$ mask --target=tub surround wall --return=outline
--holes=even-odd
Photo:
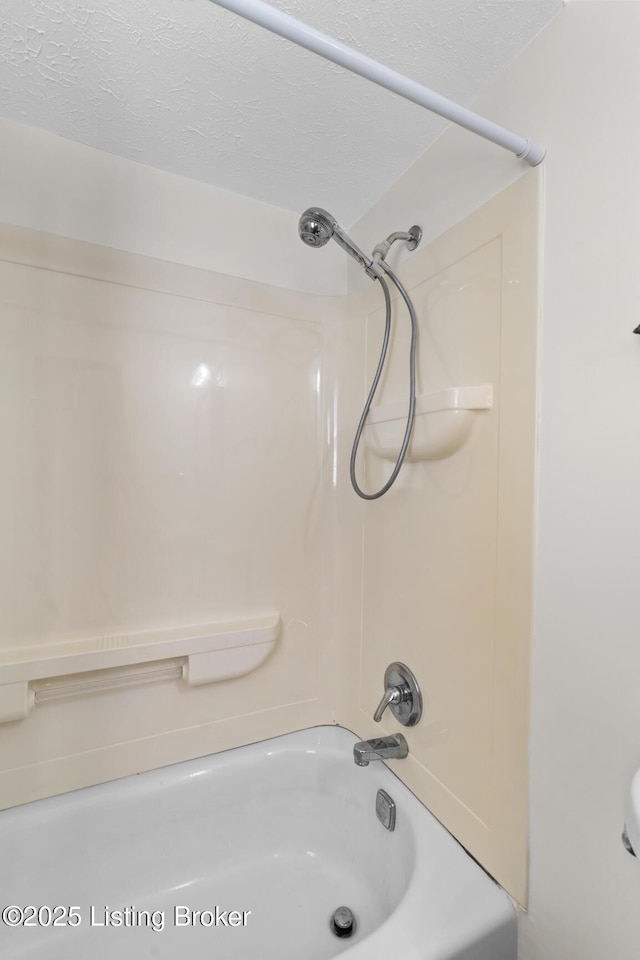
[[[0,235],[5,351],[6,443],[15,453],[3,479],[11,550],[4,554],[2,645],[8,647],[248,617],[278,610],[284,626],[275,651],[255,674],[193,690],[176,681],[37,706],[27,719],[5,727],[0,759],[3,806],[323,722],[339,721],[362,736],[380,733],[371,720],[387,662],[404,658],[422,679],[427,707],[423,724],[408,733],[412,755],[396,771],[441,820],[522,903],[526,896],[526,728],[530,594],[537,175],[533,173],[464,224],[405,263],[401,274],[414,294],[422,327],[418,392],[490,382],[495,390],[495,410],[481,414],[467,446],[443,462],[407,464],[395,489],[382,501],[364,505],[347,481],[353,431],[373,367],[383,318],[377,284],[344,299],[314,297],[9,226]],[[399,321],[379,401],[405,396],[406,325]],[[368,454],[363,483],[376,488],[390,467]]]
[[[332,372],[325,356],[322,317],[341,308],[327,300],[12,227],[0,230],[2,445],[7,457],[0,481],[3,540],[0,574],[0,645],[25,652],[31,644],[242,618],[277,610],[283,622],[274,652],[255,674],[196,689],[175,680],[36,706],[27,719],[3,725],[0,741],[0,795],[2,807],[325,721],[330,715],[320,664],[326,619],[323,590],[333,521],[324,499],[332,462],[323,398],[332,395]]]
[[[340,704],[339,721],[368,737],[402,731],[409,742],[410,758],[390,763],[397,774],[520,903],[526,903],[529,664],[532,627],[532,592],[537,298],[538,174],[534,171],[403,264],[400,274],[413,298],[419,320],[418,394],[479,384],[493,384],[494,408],[476,413],[471,435],[458,451],[440,460],[406,462],[396,483],[386,497],[363,506],[362,619],[360,648],[349,646],[350,672],[359,677],[359,697],[350,696]],[[424,716],[416,728],[402,728],[387,710],[380,725],[371,721],[382,692],[385,667],[395,659],[408,663],[421,684],[425,701]],[[375,404],[406,398],[410,321],[396,302],[390,362]],[[368,379],[372,378],[382,337],[384,310],[376,284],[352,298],[365,317]],[[393,465],[368,452],[360,469],[365,490],[379,489]]]

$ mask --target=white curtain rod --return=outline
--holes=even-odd
[[[540,164],[546,152],[542,145],[515,134],[510,131],[442,96],[371,58],[259,0],[210,0],[218,5],[255,23],[421,106],[503,147],[533,166]]]

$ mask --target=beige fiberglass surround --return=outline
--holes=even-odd
[[[403,659],[418,676],[426,700],[423,721],[406,733],[411,756],[391,766],[485,867],[522,903],[526,900],[527,729],[531,624],[539,174],[534,171],[408,259],[398,272],[414,298],[420,324],[418,393],[427,395],[455,387],[492,386],[492,408],[471,413],[469,435],[448,455],[406,463],[395,487],[379,502],[361,504],[348,486],[350,442],[376,355],[382,317],[377,287],[339,299],[304,294],[9,226],[0,229],[2,433],[7,459],[1,475],[0,680],[18,663],[91,639],[280,616],[279,637],[263,663],[240,677],[191,686],[176,679],[37,704],[25,718],[5,722],[0,740],[0,797],[6,806],[320,723],[340,722],[362,736],[400,729],[387,711],[380,726],[371,721],[388,662]],[[395,326],[392,361],[376,404],[405,397],[406,327]],[[368,449],[365,482],[375,487],[390,467]]]

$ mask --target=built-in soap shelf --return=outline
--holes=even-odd
[[[163,679],[180,679],[193,686],[234,678],[253,671],[267,658],[274,646],[280,629],[279,613],[249,619],[71,641],[0,651],[0,723],[26,718],[35,704],[39,702]]]
[[[478,413],[492,409],[493,403],[493,385],[487,384],[477,386],[453,387],[418,396],[416,400],[416,413],[412,436],[406,457],[408,461],[432,460],[445,458],[457,451],[469,437]],[[396,462],[404,436],[409,402],[405,400],[391,402],[371,408],[364,433],[365,443],[372,452],[383,459]]]

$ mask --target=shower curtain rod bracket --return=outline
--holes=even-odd
[[[543,145],[531,140],[527,140],[526,146],[522,153],[516,154],[517,159],[522,159],[532,166],[535,166],[542,162],[545,156],[546,151]]]

